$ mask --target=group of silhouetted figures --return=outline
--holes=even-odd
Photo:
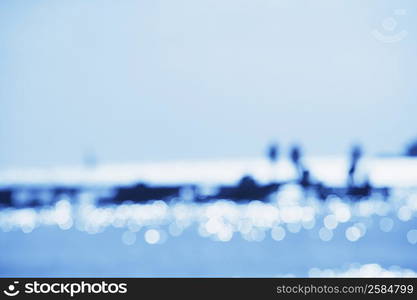
[[[297,184],[303,189],[306,194],[309,193],[321,200],[325,200],[332,195],[349,200],[355,201],[368,198],[374,195],[378,195],[385,199],[389,196],[389,187],[373,187],[368,178],[360,182],[356,179],[358,171],[359,162],[363,154],[362,148],[358,145],[353,146],[350,152],[349,159],[349,164],[347,172],[347,181],[345,186],[341,187],[334,187],[325,185],[324,183],[313,179],[310,171],[303,162],[302,157],[302,150],[300,146],[294,145],[291,149],[289,155],[290,160],[293,165],[297,175],[296,179],[291,181],[279,182],[262,186],[257,186],[253,183],[250,183],[255,190],[257,188],[261,190],[263,187],[270,190],[273,186],[277,190],[284,185],[290,183]],[[270,163],[274,166],[278,161],[279,153],[277,144],[271,144],[268,149],[267,153]],[[242,179],[239,186],[247,185],[248,180],[245,183]],[[265,192],[265,197],[256,199],[259,200],[265,199],[269,196]]]
[[[217,187],[216,191],[208,195],[201,193],[199,186],[195,185],[153,186],[141,183],[131,186],[118,186],[113,188],[111,196],[98,198],[98,205],[117,204],[128,202],[137,203],[145,203],[149,201],[158,200],[168,201],[182,199],[184,195],[184,191],[188,191],[188,199],[198,202],[207,202],[222,199],[243,203],[254,200],[265,201],[270,201],[275,194],[285,185],[290,184],[298,185],[304,192],[323,201],[333,195],[347,200],[356,201],[369,198],[375,195],[382,196],[385,200],[389,195],[389,187],[374,187],[367,179],[361,182],[355,179],[363,151],[358,145],[351,148],[349,159],[349,166],[347,172],[347,181],[344,187],[332,187],[314,179],[310,171],[303,162],[302,155],[302,148],[296,145],[291,148],[289,155],[290,160],[295,170],[296,176],[294,180],[281,181],[273,180],[266,184],[259,183],[251,175],[246,175],[235,185]],[[0,189],[0,207],[35,207],[53,204],[64,196],[75,201],[79,193],[83,192],[83,187],[70,187],[58,186],[52,187],[30,186],[16,186],[8,188]],[[273,169],[278,168],[279,154],[279,149],[276,144],[272,144],[268,147],[267,156]],[[22,201],[22,194],[26,195]]]

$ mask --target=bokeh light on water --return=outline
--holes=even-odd
[[[158,200],[144,204],[126,203],[119,205],[96,206],[93,201],[80,201],[73,203],[66,199],[59,200],[54,206],[39,208],[8,208],[0,211],[0,229],[5,232],[20,230],[28,234],[40,226],[56,226],[64,231],[74,227],[78,230],[91,234],[97,234],[109,227],[126,229],[121,238],[122,242],[127,245],[133,244],[140,235],[144,235],[144,240],[150,244],[158,244],[163,237],[172,239],[180,237],[185,230],[196,230],[201,238],[210,238],[214,241],[228,242],[239,235],[247,241],[259,242],[269,236],[276,241],[283,241],[288,234],[297,234],[302,231],[313,231],[324,242],[328,242],[341,233],[350,242],[358,241],[366,235],[369,226],[376,226],[382,234],[392,232],[396,222],[408,222],[415,219],[417,212],[416,197],[412,195],[398,199],[391,198],[387,201],[372,199],[355,202],[350,202],[334,197],[325,202],[310,198],[303,198],[299,191],[291,187],[269,203],[254,201],[244,204],[238,204],[232,201],[220,199],[209,203],[198,204],[187,201],[177,201],[170,203]],[[415,230],[411,230],[407,233],[403,233],[411,244],[416,244]],[[376,218],[376,224],[372,224],[372,217]],[[137,235],[141,231],[145,232]]]

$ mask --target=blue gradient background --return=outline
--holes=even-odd
[[[417,77],[416,0],[389,1],[283,0],[200,0],[157,1],[151,0],[32,0],[1,0],[0,5],[0,167],[35,166],[79,163],[87,152],[95,152],[101,162],[247,156],[260,155],[265,143],[275,138],[284,145],[300,140],[311,154],[337,154],[345,151],[352,141],[363,141],[369,154],[398,153],[409,140],[417,135],[417,124],[414,120],[417,110]],[[389,44],[377,40],[371,33],[375,28],[384,33],[380,22],[392,15],[398,22],[396,31],[407,30],[408,36],[400,42]],[[406,16],[394,16],[394,9],[406,9]]]

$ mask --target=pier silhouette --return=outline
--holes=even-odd
[[[385,199],[390,196],[390,187],[374,187],[368,177],[361,182],[357,178],[358,169],[363,153],[362,146],[354,145],[350,150],[348,157],[348,166],[346,176],[346,186],[329,186],[317,179],[303,160],[301,146],[295,144],[290,148],[289,159],[295,171],[295,180],[279,181],[273,175],[269,183],[261,183],[250,174],[245,174],[236,184],[215,186],[212,192],[208,194],[201,193],[201,186],[186,182],[175,185],[167,185],[149,184],[145,182],[138,182],[132,185],[120,185],[109,187],[110,191],[107,196],[96,196],[98,205],[115,205],[127,202],[134,203],[144,203],[155,200],[170,201],[180,201],[184,194],[184,190],[188,192],[188,200],[194,201],[198,203],[214,201],[221,199],[244,203],[254,200],[266,202],[270,201],[272,196],[280,192],[281,188],[288,184],[294,184],[304,191],[305,195],[312,195],[323,202],[331,196],[336,196],[347,201],[360,201],[378,195]],[[63,198],[69,199],[73,202],[77,202],[79,194],[87,189],[81,185],[74,186],[68,185],[15,185],[0,189],[0,207],[38,207],[52,205]],[[279,152],[277,143],[268,145],[266,156],[272,167],[273,174],[279,170]]]

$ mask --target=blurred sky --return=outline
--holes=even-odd
[[[300,142],[309,154],[342,154],[353,141],[362,141],[369,154],[399,152],[409,140],[417,136],[417,53],[416,24],[417,2],[413,0],[345,0],[175,0],[1,0],[0,5],[0,167],[53,165],[79,163],[86,153],[95,153],[101,162],[117,162],[246,156],[261,155],[268,141],[276,140],[286,147],[293,141]],[[383,43],[370,32],[375,29],[390,37],[406,29],[409,36],[395,43]],[[396,15],[394,9],[405,9],[406,15]],[[387,17],[393,17],[398,24],[385,23]]]

